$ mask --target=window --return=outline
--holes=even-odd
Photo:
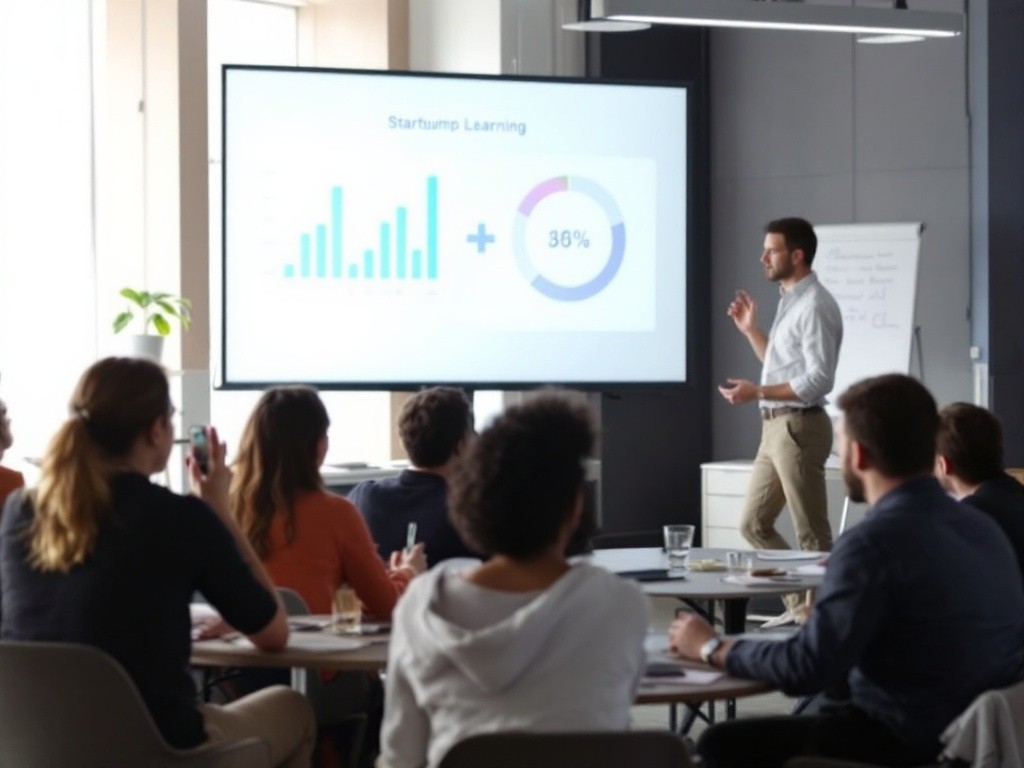
[[[94,290],[91,47],[90,3],[79,0],[54,0],[44,3],[0,3],[0,374],[0,396],[8,403],[15,443],[3,462],[21,471],[24,456],[39,456],[52,434],[66,416],[66,405],[77,377],[97,356],[97,329]]]
[[[221,66],[228,63],[294,66],[298,64],[298,22],[296,9],[245,0],[214,0],[208,7],[208,67],[210,175],[211,353],[211,363],[215,368],[220,358],[221,230]],[[332,418],[331,441],[327,462],[386,458],[390,447],[390,398],[386,392],[323,392],[322,397]],[[211,396],[211,418],[232,449],[237,446],[244,424],[260,396],[259,392],[214,391]],[[331,344],[332,329],[325,328],[297,342],[307,346],[312,356],[322,344]]]

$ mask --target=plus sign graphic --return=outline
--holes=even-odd
[[[485,252],[487,245],[491,244],[495,242],[495,236],[487,232],[485,224],[480,223],[477,228],[476,233],[471,233],[467,235],[466,240],[468,243],[475,244],[477,248],[477,253],[481,254]]]

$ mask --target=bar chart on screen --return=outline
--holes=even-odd
[[[378,224],[376,241],[369,247],[365,244],[353,244],[354,237],[346,238],[348,229],[345,222],[345,188],[340,185],[332,186],[323,208],[325,214],[321,221],[313,223],[311,229],[299,233],[295,260],[283,264],[283,278],[305,280],[334,280],[357,281],[361,280],[436,281],[439,275],[438,252],[438,208],[439,186],[437,175],[429,175],[424,181],[424,200],[420,219],[426,224],[416,233],[418,239],[410,241],[409,224],[410,206],[398,203]]]

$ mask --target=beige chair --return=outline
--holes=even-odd
[[[162,738],[132,680],[116,661],[94,647],[62,643],[0,641],[0,766],[74,766],[78,768],[269,768],[269,749],[263,740],[255,738],[186,750],[172,748]]]
[[[942,757],[948,761],[958,761],[980,768],[1001,768],[1018,767],[1024,765],[1024,681],[1004,688],[991,690],[979,695],[967,709],[945,729],[941,737],[944,746]]]
[[[689,768],[691,761],[682,739],[674,734],[662,731],[632,731],[628,732],[563,733],[497,733],[472,736],[452,747],[442,760],[438,768],[630,768],[635,765],[644,768]]]
[[[309,669],[306,672],[306,695],[312,705],[319,727],[333,732],[337,747],[346,748],[342,757],[343,765],[351,767],[358,765],[366,737],[368,719],[365,714],[357,713],[340,716],[331,713],[331,691],[324,684],[319,670]],[[309,609],[301,595],[291,589],[279,587],[278,591],[286,612],[290,616],[300,616],[309,615]],[[363,673],[346,673],[350,675],[360,675]]]

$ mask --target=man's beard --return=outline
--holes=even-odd
[[[789,278],[793,275],[795,270],[792,260],[791,258],[785,265],[781,265],[767,276],[771,282],[778,282]]]
[[[844,460],[842,468],[842,476],[847,489],[847,494],[850,500],[856,503],[864,503],[866,500],[863,482],[854,474],[848,454]]]

